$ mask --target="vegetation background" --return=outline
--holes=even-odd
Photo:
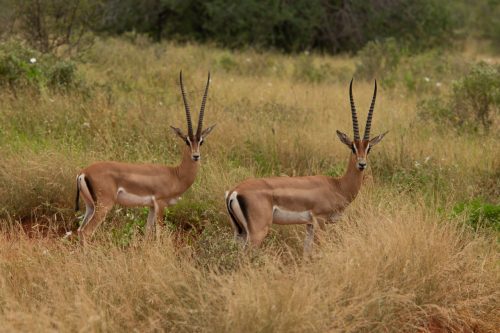
[[[500,138],[500,4],[498,0],[343,1],[111,0],[0,0],[0,275],[0,331],[110,331],[317,332],[496,332],[499,326]],[[347,84],[353,76],[356,102],[362,118],[367,112],[375,77],[380,85],[372,132],[390,131],[386,139],[372,151],[363,189],[339,223],[328,227],[309,262],[302,259],[303,227],[275,227],[262,248],[241,252],[233,242],[222,193],[245,178],[275,175],[342,175],[350,153],[337,141],[334,130],[351,131]],[[171,133],[167,125],[184,126],[185,120],[177,79],[182,68],[192,107],[201,99],[207,70],[213,72],[205,122],[219,124],[202,149],[202,165],[196,181],[178,205],[169,208],[159,239],[149,243],[142,239],[147,210],[116,208],[99,230],[90,246],[84,249],[67,232],[76,230],[82,212],[74,213],[75,177],[81,167],[100,160],[177,164],[183,144]]]

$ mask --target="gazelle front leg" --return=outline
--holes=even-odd
[[[162,215],[160,211],[159,205],[157,200],[156,200],[154,196],[152,196],[152,207],[150,207],[150,208],[146,225],[146,236],[148,239],[152,239],[157,236],[156,235],[156,224],[158,217],[158,215]]]
[[[320,229],[324,231],[324,224],[323,222],[319,223],[317,219],[311,212],[311,223],[306,225],[306,235],[304,243],[304,258],[308,258],[310,257],[312,253],[312,249],[314,242],[315,227],[319,225]]]
[[[311,254],[314,238],[314,224],[307,224],[306,227],[306,235],[304,243],[304,249],[303,253],[305,259],[311,256]]]

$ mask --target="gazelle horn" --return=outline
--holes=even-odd
[[[180,72],[180,83],[182,95],[183,100],[185,108],[187,122],[188,128],[188,137],[193,140],[193,133],[191,117],[189,104],[188,104],[185,92],[183,83],[182,70]]]
[[[349,93],[350,97],[351,110],[352,116],[353,127],[354,135],[354,140],[360,140],[359,131],[358,119],[357,118],[356,110],[353,97],[352,90],[353,78],[350,83]]]
[[[376,99],[377,89],[377,83],[375,79],[374,91],[372,100],[367,118],[365,129],[364,136],[363,140],[369,140],[370,135],[370,131],[373,113]]]
[[[210,80],[210,72],[209,72],[206,86],[201,105],[200,111],[198,124],[196,136],[199,140],[201,135],[202,130],[205,107],[208,91]]]

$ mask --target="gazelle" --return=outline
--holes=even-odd
[[[188,131],[187,135],[179,128],[170,126],[173,130],[186,144],[180,165],[172,167],[156,164],[136,164],[116,162],[97,162],[83,169],[77,177],[76,211],[78,210],[79,194],[81,193],[86,206],[86,212],[83,220],[78,230],[78,234],[82,243],[94,233],[114,204],[130,207],[150,207],[146,228],[146,233],[149,237],[155,232],[156,219],[162,219],[165,207],[176,203],[182,194],[193,184],[199,167],[200,153],[200,147],[205,139],[215,126],[213,125],[203,130],[203,120],[210,79],[209,73],[201,105],[197,130],[195,134],[193,132],[190,109],[185,93],[181,70],[180,75],[180,86],[185,109]]]
[[[370,139],[370,131],[377,91],[377,85],[375,80],[374,92],[368,115],[363,140],[360,139],[356,110],[352,93],[352,79],[349,90],[354,136],[353,141],[345,134],[337,130],[337,136],[351,151],[346,172],[343,176],[336,178],[321,175],[297,177],[276,177],[245,180],[230,191],[225,192],[226,206],[235,235],[235,239],[244,244],[248,242],[258,247],[268,233],[272,223],[285,225],[306,224],[306,238],[304,244],[304,253],[308,254],[311,249],[314,237],[314,227],[319,223],[323,227],[324,223],[333,222],[339,218],[346,207],[355,199],[362,185],[363,172],[367,166],[367,157],[372,147],[379,143],[387,132]]]

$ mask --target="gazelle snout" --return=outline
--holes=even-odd
[[[357,158],[357,162],[356,165],[359,170],[362,171],[367,168],[367,162],[365,158]]]
[[[193,161],[199,161],[201,157],[200,150],[200,145],[198,141],[196,140],[197,141],[192,141],[190,142],[191,152],[191,157]]]

